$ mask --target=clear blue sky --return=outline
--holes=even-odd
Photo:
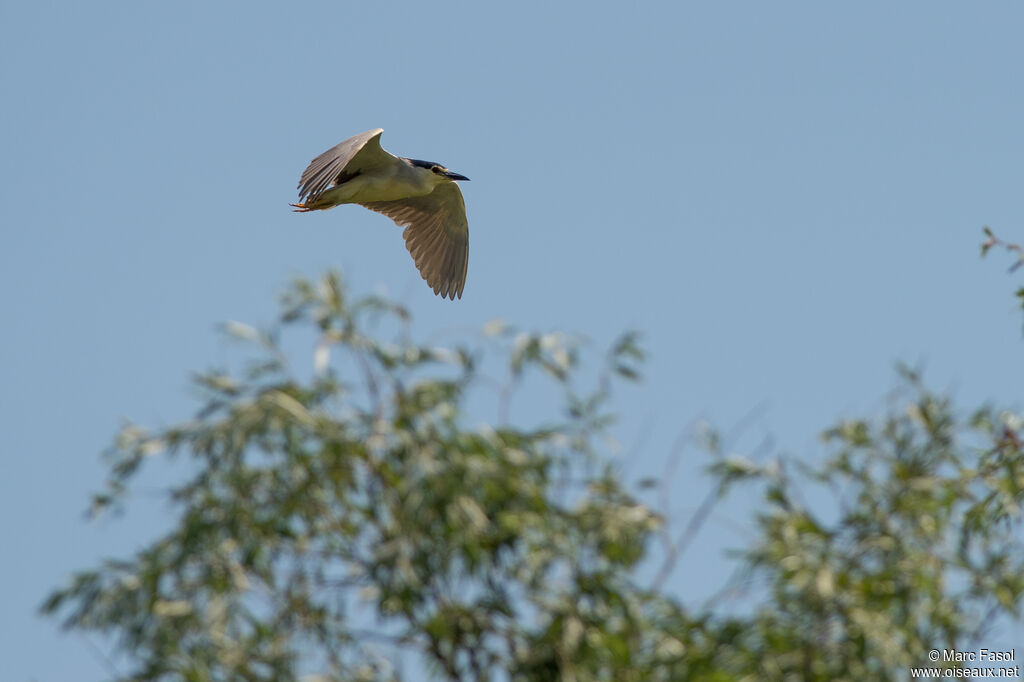
[[[0,325],[0,587],[0,680],[92,680],[106,674],[102,662],[82,637],[62,635],[34,613],[43,596],[70,573],[150,539],[169,517],[157,504],[137,518],[86,525],[80,514],[105,473],[98,456],[125,417],[157,427],[192,415],[186,375],[234,357],[214,326],[227,318],[266,324],[275,313],[273,298],[288,278],[340,267],[357,291],[387,291],[412,307],[420,330],[474,328],[498,316],[531,328],[577,330],[604,341],[628,326],[643,330],[651,356],[644,387],[628,393],[620,437],[627,446],[651,432],[630,472],[659,471],[668,445],[684,424],[701,415],[727,428],[762,403],[756,431],[773,434],[781,451],[813,452],[817,432],[841,415],[879,413],[898,359],[923,364],[933,385],[950,388],[966,405],[988,397],[1020,406],[1021,323],[1004,263],[978,261],[980,226],[987,223],[1007,238],[1024,239],[1024,40],[1024,6],[1008,2],[793,3],[261,3],[4,2],[0,6]],[[435,298],[418,277],[393,223],[355,206],[305,216],[289,212],[299,174],[313,156],[351,134],[384,127],[383,146],[400,155],[436,160],[473,179],[464,185],[472,236],[465,298],[455,303]],[[680,592],[698,596],[719,577],[695,556],[681,566]],[[678,482],[682,510],[705,486],[691,476]]]

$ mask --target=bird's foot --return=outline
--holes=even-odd
[[[293,204],[288,204],[294,208],[294,212],[307,212],[313,210],[312,208],[305,204],[297,204],[291,203]]]

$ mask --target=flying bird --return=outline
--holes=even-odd
[[[395,156],[382,149],[380,143],[381,129],[375,129],[351,137],[313,159],[301,176],[298,186],[300,203],[290,204],[299,212],[329,209],[340,204],[354,203],[385,215],[402,227],[405,243],[422,277],[437,295],[453,300],[462,296],[468,265],[468,224],[463,196],[455,181],[469,181],[467,177],[451,171],[438,163]]]

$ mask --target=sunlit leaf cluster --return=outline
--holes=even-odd
[[[644,355],[636,333],[624,334],[602,355],[580,337],[524,332],[496,320],[466,342],[443,345],[416,342],[407,310],[378,297],[352,298],[335,274],[316,282],[296,281],[285,294],[280,322],[268,331],[230,322],[224,330],[245,345],[243,366],[196,375],[201,404],[192,420],[158,430],[126,425],[111,448],[109,485],[94,498],[93,512],[130,511],[133,487],[150,461],[174,460],[186,473],[166,490],[175,517],[171,530],[131,555],[76,574],[43,605],[69,628],[102,633],[117,651],[110,675],[120,680],[627,680],[896,680],[934,648],[968,648],[1000,621],[1019,619],[1024,586],[1021,505],[1024,501],[1024,457],[1020,416],[988,407],[966,417],[909,373],[889,412],[874,420],[846,420],[826,431],[826,457],[758,460],[722,450],[713,430],[707,431],[711,504],[737,492],[757,498],[756,535],[738,553],[735,576],[700,590],[724,595],[700,610],[685,606],[660,576],[653,584],[640,578],[665,549],[653,540],[672,522],[613,466],[605,443],[614,418],[615,382],[638,379]],[[535,425],[504,419],[510,397],[527,383],[562,406]],[[471,404],[483,391],[493,394],[499,417],[482,424]],[[293,367],[286,340],[311,339],[311,350]]]

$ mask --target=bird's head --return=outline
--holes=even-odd
[[[426,161],[415,159],[404,159],[412,165],[416,167],[425,169],[431,172],[440,178],[446,179],[452,181],[469,181],[469,178],[454,172],[443,166],[435,162]]]

